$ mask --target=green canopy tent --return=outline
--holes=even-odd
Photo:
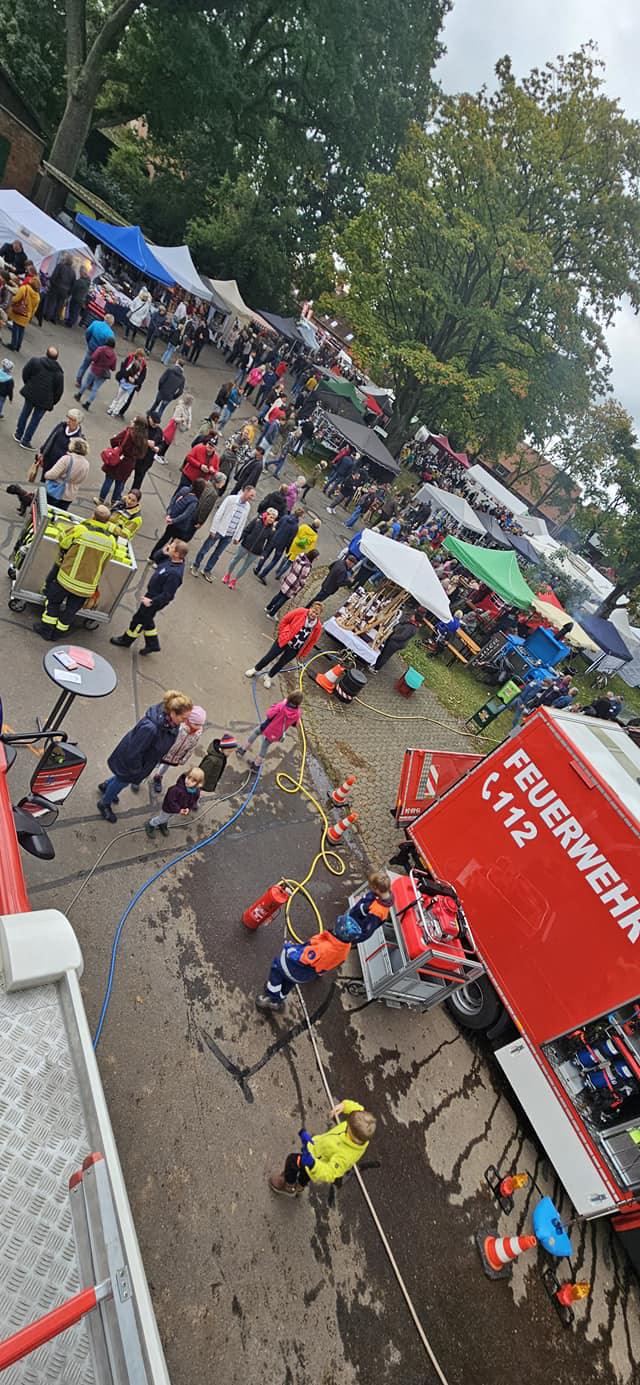
[[[444,546],[460,564],[494,591],[509,605],[527,610],[533,604],[535,595],[523,578],[514,551],[488,549],[477,546],[450,536],[445,539]]]
[[[318,392],[322,392],[332,396],[337,396],[350,401],[354,406],[361,418],[366,411],[366,405],[358,391],[353,383],[343,378],[337,378],[325,377],[318,387]]]

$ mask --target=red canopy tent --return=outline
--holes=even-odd
[[[383,416],[383,410],[374,398],[370,395],[366,395],[365,400],[368,410],[379,416]]]
[[[429,438],[429,442],[433,443],[453,459],[466,469],[471,465],[466,454],[462,452],[459,453],[454,451],[445,435],[435,435],[430,433]]]

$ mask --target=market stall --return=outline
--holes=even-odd
[[[176,281],[155,256],[147,244],[139,226],[116,226],[90,218],[82,213],[77,213],[76,222],[98,241],[135,268],[142,274],[167,286],[173,286]]]
[[[205,285],[194,264],[187,245],[164,247],[149,243],[150,248],[155,257],[171,276],[173,280],[191,296],[209,302],[213,299],[211,290]]]
[[[441,621],[451,620],[451,611],[446,594],[431,564],[425,554],[369,529],[365,529],[360,540],[360,552],[385,579],[368,587],[362,586],[353,591],[336,614],[324,623],[325,632],[356,654],[368,665],[375,664],[381,647],[399,620],[408,595],[421,607],[428,610]]]
[[[431,483],[425,483],[416,494],[414,498],[414,504],[428,503],[445,512],[454,520],[456,524],[476,534],[483,535],[485,531],[485,527],[466,500],[462,497],[446,491]]]
[[[22,242],[25,252],[39,270],[50,273],[59,255],[68,252],[72,257],[77,269],[81,264],[92,276],[100,271],[87,245],[64,226],[49,216],[15,189],[0,189],[0,245],[18,239]]]
[[[58,557],[60,533],[69,527],[82,522],[82,517],[57,509],[48,499],[44,486],[39,486],[12,554],[9,576],[12,584],[8,604],[12,611],[23,611],[27,605],[44,605],[43,589],[47,578]],[[123,537],[119,537],[115,556],[109,560],[103,570],[98,590],[77,616],[89,630],[109,621],[122,600],[136,573],[136,563],[132,545]]]
[[[617,669],[631,660],[633,656],[626,644],[620,632],[611,621],[594,615],[583,614],[580,618],[582,627],[599,648],[599,654],[590,665],[591,669],[602,667],[603,663],[607,661],[609,672]]]
[[[563,638],[576,649],[584,651],[598,652],[598,647],[578,622],[564,609],[552,590],[544,590],[539,592],[534,596],[533,605],[535,611],[543,618],[544,622],[558,630],[563,630]]]
[[[445,539],[443,546],[460,564],[500,596],[508,605],[527,610],[534,604],[535,595],[523,578],[514,552],[482,548],[450,536]]]
[[[479,464],[474,464],[469,468],[466,479],[506,508],[513,514],[518,516],[527,513],[527,506],[502,484],[489,472]]]
[[[373,466],[393,475],[397,475],[400,469],[399,464],[390,453],[378,433],[362,424],[345,419],[334,413],[329,413],[325,417],[330,428],[343,439],[357,449]]]
[[[330,376],[329,378],[321,379],[315,391],[313,396],[322,408],[337,414],[342,418],[355,423],[361,423],[366,409],[355,388],[350,382]]]

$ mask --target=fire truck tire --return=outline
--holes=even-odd
[[[446,1003],[448,1010],[462,1028],[477,1032],[485,1032],[493,1028],[501,1018],[505,1009],[486,975],[482,975],[468,985],[453,992]]]

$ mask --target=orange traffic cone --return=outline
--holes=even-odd
[[[499,1185],[499,1194],[503,1197],[511,1197],[513,1192],[525,1186],[528,1182],[529,1176],[527,1172],[509,1175],[502,1179]]]
[[[329,694],[333,693],[338,682],[345,670],[344,666],[337,664],[326,673],[317,673],[315,679],[316,683],[321,687]]]
[[[337,843],[343,835],[358,819],[358,814],[355,812],[351,812],[337,823],[330,826],[327,833],[328,839],[333,843]]]
[[[590,1293],[591,1287],[590,1283],[583,1281],[579,1281],[575,1283],[566,1282],[556,1291],[555,1296],[558,1303],[567,1308],[574,1302],[588,1297]]]
[[[509,1273],[513,1263],[520,1254],[534,1248],[537,1244],[537,1238],[533,1235],[500,1238],[492,1235],[476,1238],[484,1268],[489,1277],[502,1277]]]
[[[334,789],[329,796],[332,802],[339,806],[346,802],[353,786],[356,782],[356,775],[349,775],[340,786]]]

